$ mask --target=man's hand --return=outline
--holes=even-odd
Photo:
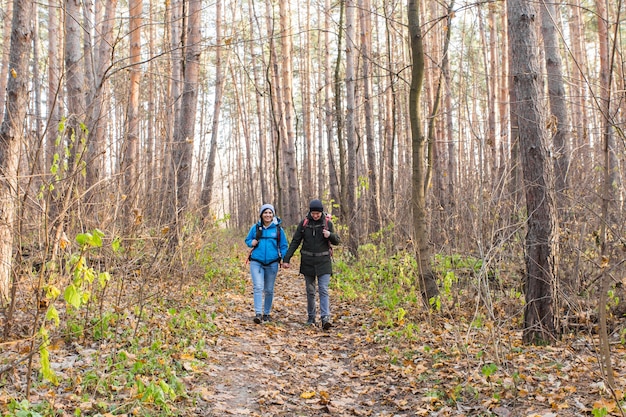
[[[289,269],[290,268],[290,264],[288,263],[284,263],[284,261],[281,265],[281,267],[285,269]]]
[[[330,234],[330,231],[326,229],[323,230],[323,235],[325,238],[329,238]]]

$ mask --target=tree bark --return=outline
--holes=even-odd
[[[356,196],[357,184],[357,151],[356,128],[356,101],[355,97],[356,81],[356,60],[357,48],[355,43],[356,37],[356,9],[355,0],[345,0],[346,16],[346,69],[345,77],[346,99],[346,116],[345,120],[346,142],[347,170],[345,180],[341,187],[346,190],[346,199],[341,203],[344,208],[343,212],[347,215],[343,220],[349,227],[347,243],[348,250],[355,256],[357,256],[360,228],[357,222],[358,204]]]
[[[0,304],[3,305],[9,298],[9,293],[12,271],[14,232],[19,194],[18,170],[20,155],[20,150],[24,133],[29,94],[28,93],[30,73],[29,68],[29,63],[33,34],[34,1],[30,0],[14,0],[9,58],[9,69],[3,121],[0,127]]]
[[[201,194],[201,198],[200,202],[204,216],[208,215],[210,211],[210,205],[213,195],[213,186],[215,170],[217,149],[218,134],[223,91],[224,78],[222,64],[222,1],[216,0],[216,19],[215,23],[216,43],[215,70],[216,77],[215,82],[215,93],[211,133],[210,146],[204,182]]]
[[[381,227],[378,186],[378,171],[376,154],[377,154],[374,130],[373,102],[372,84],[370,62],[372,59],[371,53],[372,49],[371,32],[371,13],[369,0],[359,0],[360,38],[363,88],[364,100],[365,126],[367,150],[367,154],[369,197],[368,222],[368,233],[378,232]]]
[[[2,39],[4,40],[0,49],[1,54],[0,59],[1,59],[0,66],[0,74],[4,74],[0,78],[0,114],[4,114],[7,84],[8,78],[5,74],[8,74],[9,64],[10,43],[5,40],[10,39],[12,28],[12,21],[7,18],[4,21]],[[13,16],[13,0],[8,0],[6,3],[6,7],[4,11],[5,16]]]
[[[131,212],[136,206],[139,180],[138,176],[139,134],[139,98],[142,75],[140,64],[141,60],[141,36],[143,0],[129,0],[130,58],[130,69],[129,87],[130,91],[126,117],[126,138],[124,146],[123,158],[120,168],[124,180],[123,187],[125,197],[123,215],[127,226],[132,226],[134,220],[131,216]]]
[[[201,0],[188,0],[187,30],[186,35],[185,54],[183,68],[183,90],[181,100],[181,108],[176,121],[176,128],[174,134],[174,140],[173,167],[176,180],[176,219],[180,219],[180,214],[188,209],[193,145],[195,139],[194,132],[197,103],[201,48]]]
[[[508,30],[512,51],[511,73],[513,77],[513,88],[516,98],[522,168],[525,188],[527,218],[527,233],[525,242],[526,280],[526,303],[524,313],[524,326],[523,339],[524,343],[551,344],[557,338],[556,313],[556,300],[557,234],[552,183],[552,166],[547,152],[544,116],[540,99],[540,88],[538,46],[536,27],[537,12],[528,0],[507,0],[509,22]]]
[[[412,162],[412,193],[411,202],[414,242],[419,270],[419,285],[424,300],[427,304],[439,293],[434,272],[431,266],[431,249],[429,243],[428,224],[426,202],[426,141],[421,128],[420,105],[424,75],[424,57],[423,40],[420,25],[418,0],[408,0],[408,24],[411,52],[411,80],[409,96],[409,113],[411,136]]]
[[[293,104],[293,88],[292,83],[293,75],[292,62],[293,58],[292,45],[291,10],[287,1],[280,1],[279,5],[282,63],[283,61],[281,77],[283,89],[282,101],[286,129],[283,143],[284,167],[287,179],[287,194],[289,204],[284,205],[283,209],[285,219],[293,224],[300,218],[300,190],[297,172],[295,144],[295,116]]]
[[[541,2],[541,23],[546,66],[548,91],[551,115],[548,125],[552,134],[554,161],[555,185],[557,195],[558,207],[565,207],[566,203],[564,194],[567,188],[567,173],[569,166],[569,150],[566,144],[570,141],[569,126],[569,120],[565,96],[565,87],[562,72],[562,66],[556,26],[557,12],[555,5],[550,2]]]

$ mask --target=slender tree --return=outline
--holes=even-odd
[[[9,67],[6,96],[3,119],[0,129],[0,208],[0,275],[0,304],[4,304],[9,298],[9,292],[12,270],[14,232],[19,194],[18,172],[20,156],[20,148],[23,142],[29,95],[28,91],[30,78],[29,64],[33,33],[34,2],[30,0],[13,0],[13,9],[11,39],[9,57]]]
[[[420,106],[424,74],[424,57],[423,40],[421,32],[418,0],[408,0],[408,20],[409,38],[411,50],[411,81],[409,97],[409,114],[411,133],[412,165],[412,194],[411,203],[413,227],[413,236],[419,270],[419,282],[424,300],[428,302],[438,294],[438,290],[435,275],[431,265],[431,249],[429,245],[426,192],[427,188],[427,171],[426,167],[427,149],[427,142],[421,128]]]
[[[138,172],[139,138],[139,125],[140,121],[139,106],[140,87],[142,76],[141,65],[141,33],[143,9],[143,0],[129,0],[129,6],[130,54],[130,73],[129,86],[130,92],[127,105],[126,120],[126,136],[124,145],[123,158],[120,166],[123,179],[123,188],[125,196],[123,213],[125,221],[128,225],[132,225],[133,221],[130,217],[131,210],[136,207],[137,198]]]
[[[215,53],[215,72],[216,76],[215,81],[215,90],[213,114],[211,133],[210,146],[205,175],[204,182],[202,189],[200,203],[205,216],[210,212],[210,205],[213,195],[217,148],[220,116],[224,86],[224,79],[222,63],[222,0],[216,0],[215,30],[216,36],[215,40],[216,44]]]
[[[555,185],[559,202],[559,207],[564,207],[565,203],[563,194],[567,188],[567,173],[569,166],[569,150],[567,146],[569,139],[569,121],[565,93],[565,85],[562,70],[562,64],[556,26],[557,12],[553,2],[541,2],[541,24],[547,76],[548,94],[551,114],[548,125],[552,134],[554,161]]]
[[[369,197],[369,216],[368,220],[370,233],[378,231],[381,226],[381,222],[379,204],[377,159],[376,157],[377,151],[374,130],[374,119],[372,82],[371,71],[372,49],[371,30],[371,13],[369,0],[359,0],[360,40],[361,62],[362,79],[364,87],[364,98],[365,128],[367,148],[368,180],[369,189],[368,193]]]
[[[553,342],[557,336],[556,315],[556,290],[557,240],[556,217],[554,207],[551,163],[547,151],[545,126],[541,100],[538,52],[538,42],[536,30],[538,13],[531,1],[523,0],[507,0],[508,23],[508,31],[512,49],[511,73],[513,78],[513,88],[517,102],[516,106],[526,203],[526,210],[528,214],[525,247],[526,275],[525,279],[526,303],[524,313],[524,326],[523,339],[525,343],[545,344]]]
[[[357,56],[356,33],[356,7],[355,0],[345,0],[346,18],[346,63],[345,78],[346,100],[346,112],[345,123],[347,171],[342,187],[345,191],[345,200],[341,201],[346,224],[350,225],[347,245],[348,249],[353,255],[357,254],[359,240],[360,228],[357,222],[358,204],[356,196],[357,182],[357,149],[356,126],[356,62]]]
[[[96,32],[95,47],[93,51],[89,51],[89,57],[93,57],[93,75],[90,79],[89,89],[87,97],[88,103],[88,113],[87,125],[89,136],[88,146],[89,162],[87,166],[87,183],[93,185],[100,180],[105,168],[105,138],[107,117],[106,117],[108,98],[107,86],[108,72],[112,65],[114,45],[113,33],[115,20],[115,13],[118,0],[108,0],[96,2],[96,16],[101,18],[101,22],[98,23]]]
[[[285,170],[287,182],[287,194],[290,202],[284,206],[286,220],[296,223],[300,215],[300,189],[298,180],[296,159],[295,140],[295,117],[293,99],[293,88],[292,84],[293,76],[292,59],[293,61],[292,44],[292,34],[290,2],[286,1],[280,1],[279,6],[281,42],[282,66],[281,81],[283,86],[282,105],[284,116],[286,130],[283,139],[284,170]]]
[[[0,74],[8,74],[10,45],[10,43],[5,40],[10,39],[12,27],[11,26],[13,10],[13,0],[7,0],[5,9],[1,11],[4,23],[3,28],[2,39],[4,40],[0,49],[1,54],[0,59]],[[0,79],[0,110],[4,115],[4,109],[8,77],[2,76]]]
[[[190,188],[191,168],[197,103],[201,47],[201,0],[187,0],[187,23],[185,51],[183,70],[183,90],[181,98],[181,108],[177,115],[174,135],[173,170],[176,181],[176,201],[177,219],[180,213],[188,208]]]

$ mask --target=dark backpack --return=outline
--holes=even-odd
[[[323,230],[328,230],[328,223],[331,219],[331,215],[328,213],[323,213],[324,223]],[[302,231],[303,233],[309,222],[309,218],[307,215],[302,222]],[[333,254],[333,249],[329,239],[327,239],[328,248],[331,259]]]

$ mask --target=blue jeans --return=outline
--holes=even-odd
[[[330,274],[325,274],[317,277],[317,291],[319,292],[320,308],[320,317],[326,317],[330,316],[329,285],[331,276]],[[309,318],[314,318],[316,315],[316,276],[305,276],[307,299],[307,313]]]
[[[269,315],[271,311],[273,301],[275,281],[278,271],[279,265],[278,261],[265,266],[257,261],[250,261],[250,270],[253,286],[254,309],[256,314],[262,314]]]

